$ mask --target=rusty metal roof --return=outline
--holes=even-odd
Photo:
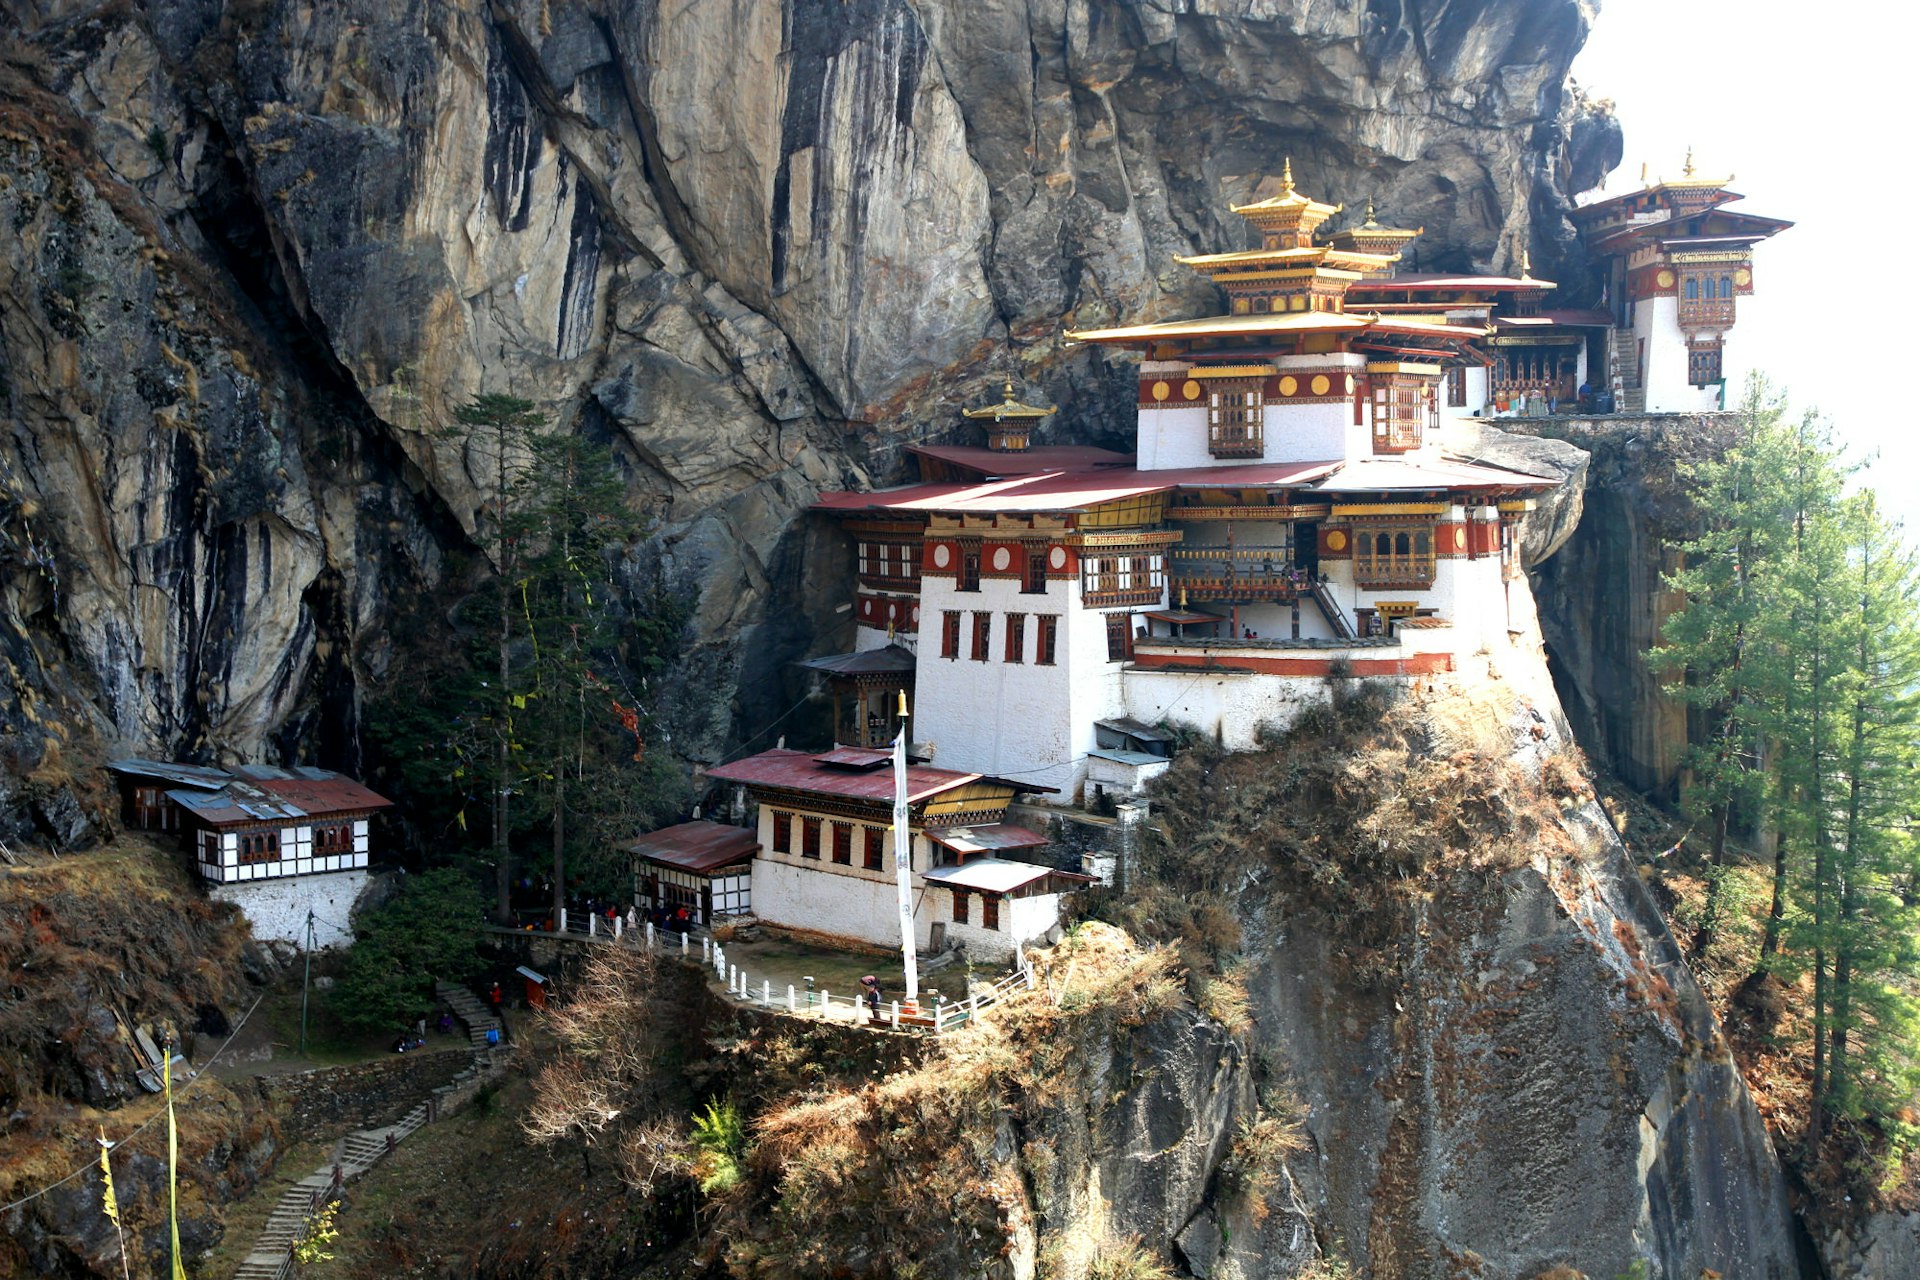
[[[751,860],[760,848],[753,830],[700,820],[678,824],[643,836],[628,846],[629,851],[648,861],[685,870],[704,873]]]
[[[311,815],[319,816],[331,813],[366,811],[391,807],[392,802],[352,779],[327,771],[303,767],[294,772],[305,776],[257,779],[254,785],[285,802],[296,805]]]
[[[711,779],[741,783],[750,787],[771,788],[845,798],[891,803],[894,798],[893,770],[885,768],[859,773],[819,762],[814,753],[778,748],[707,770]],[[1054,789],[978,774],[942,769],[911,763],[907,770],[907,799],[912,804],[975,781],[1006,786],[1018,791],[1050,791]]]

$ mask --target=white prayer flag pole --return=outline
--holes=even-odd
[[[908,1004],[916,1004],[918,991],[917,959],[911,881],[912,842],[909,827],[909,809],[907,783],[907,756],[908,712],[906,695],[903,689],[899,695],[898,709],[899,725],[894,747],[894,789],[893,824],[899,906],[904,964],[905,999]]]

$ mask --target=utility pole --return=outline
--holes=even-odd
[[[895,788],[893,819],[899,909],[901,922],[906,1004],[916,1006],[918,991],[917,956],[911,882],[912,841],[909,825],[909,806],[907,784],[908,709],[905,691],[901,690],[898,703],[898,731],[894,746],[894,776]]]
[[[306,922],[301,1022],[300,1052],[303,1057],[307,1049],[308,1010],[311,970],[311,955],[314,937],[314,913],[309,907]]]

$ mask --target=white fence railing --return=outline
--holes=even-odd
[[[586,914],[586,927],[579,928],[579,917],[562,910],[557,931],[535,931],[524,936],[622,945],[675,953],[691,962],[696,942],[700,960],[735,1000],[780,1014],[895,1030],[945,1032],[959,1028],[1015,990],[1031,990],[1036,977],[1024,954],[1017,955],[1015,970],[964,1000],[951,1001],[936,992],[917,1005],[885,1000],[877,1008],[857,992],[839,997],[826,989],[798,988],[791,983],[778,986],[764,976],[758,981],[731,960],[725,946],[708,935],[656,929],[651,921],[643,920],[629,931],[623,918]]]

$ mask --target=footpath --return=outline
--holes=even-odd
[[[234,1273],[233,1280],[284,1280],[294,1271],[293,1250],[305,1231],[310,1218],[341,1197],[345,1184],[367,1172],[421,1128],[460,1109],[487,1082],[502,1071],[496,1057],[504,1048],[489,1041],[489,1032],[498,1033],[502,1026],[473,993],[462,987],[441,983],[436,985],[436,995],[466,1027],[474,1056],[472,1064],[411,1109],[395,1124],[352,1131],[337,1143],[328,1163],[289,1187],[275,1205],[254,1244]]]

